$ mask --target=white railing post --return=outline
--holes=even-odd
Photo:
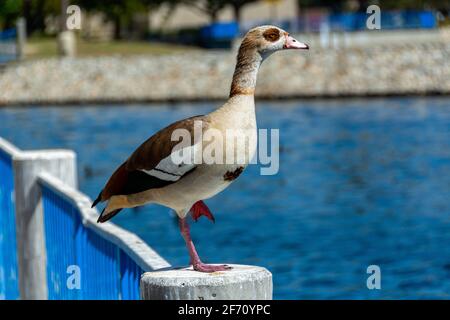
[[[145,273],[141,278],[141,299],[146,300],[268,300],[272,299],[272,275],[267,269],[255,266],[239,265],[230,265],[234,268],[223,272],[207,273],[194,272],[192,268],[176,269],[169,269]]]
[[[73,188],[77,188],[76,159],[75,152],[68,150],[44,150],[42,151],[34,151],[20,152],[13,160],[15,180],[16,226],[17,248],[19,271],[19,287],[21,299],[47,299],[46,260],[45,239],[41,190],[37,182],[37,178],[39,174],[46,172],[60,179]]]

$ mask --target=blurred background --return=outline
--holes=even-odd
[[[216,109],[227,98],[240,38],[252,27],[263,24],[276,24],[311,46],[308,52],[281,52],[268,59],[261,68],[256,94],[258,127],[280,129],[280,172],[273,176],[260,176],[258,165],[250,166],[230,188],[206,202],[216,217],[216,225],[204,219],[194,224],[192,234],[205,261],[262,265],[274,275],[274,299],[401,299],[450,298],[450,170],[450,1],[416,0],[389,1],[261,0],[128,0],[120,1],[0,0],[0,135],[22,149],[69,148],[77,152],[80,189],[94,199],[110,175],[138,145],[158,130],[176,120]],[[167,208],[151,205],[125,211],[114,218],[114,222],[136,233],[173,265],[187,265],[187,255],[173,215]],[[366,285],[368,265],[378,265],[382,271],[381,290],[369,290]],[[373,13],[366,10],[371,4],[380,7],[379,29],[368,29],[367,20]],[[80,6],[80,28],[68,28],[66,21],[77,17],[74,11],[66,12],[71,5]]]

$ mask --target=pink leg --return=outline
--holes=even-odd
[[[186,243],[189,253],[192,266],[193,264],[193,269],[200,272],[212,272],[230,270],[232,267],[225,265],[212,265],[204,264],[200,259],[191,238],[189,226],[185,218],[183,219],[179,218],[179,224],[181,233]]]

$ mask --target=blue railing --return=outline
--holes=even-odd
[[[100,225],[96,223],[97,213],[95,209],[90,208],[91,200],[79,192],[72,189],[53,177],[44,174],[39,177],[39,184],[42,189],[45,234],[47,257],[47,286],[49,299],[75,299],[130,300],[139,299],[139,284],[142,273],[164,267],[169,267],[168,263],[147,246],[136,236],[110,223]]]
[[[117,246],[111,242],[103,238],[93,230],[86,228],[83,224],[81,219],[82,215],[78,208],[48,186],[43,186],[44,220],[47,255],[47,271],[48,293],[49,299],[139,299],[139,279],[144,270]],[[68,278],[73,273],[72,277],[79,277],[79,280]]]
[[[0,299],[19,299],[18,278],[18,269],[16,249],[16,230],[15,217],[14,194],[14,180],[12,164],[12,155],[0,148]]]
[[[98,211],[90,208],[91,200],[79,191],[70,187],[54,177],[44,172],[37,177],[37,185],[41,190],[43,225],[43,233],[45,240],[46,264],[46,278],[47,298],[60,300],[73,299],[113,299],[134,300],[140,297],[139,286],[141,276],[144,272],[171,266],[135,235],[120,228],[111,223],[97,224]],[[23,157],[26,153],[14,148],[0,137],[0,299],[20,299],[17,255],[14,196],[14,188],[13,151],[17,152],[17,158]]]

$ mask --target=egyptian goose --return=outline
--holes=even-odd
[[[214,217],[202,200],[212,197],[230,185],[242,172],[254,155],[257,145],[257,128],[255,114],[254,94],[258,70],[263,60],[276,51],[287,49],[308,49],[307,45],[296,40],[285,31],[275,26],[261,26],[250,30],[243,39],[239,49],[228,101],[221,107],[207,115],[188,118],[174,123],[156,133],[135,150],[133,154],[115,171],[93,204],[92,207],[103,201],[108,201],[97,222],[105,222],[117,214],[121,209],[139,206],[149,203],[156,203],[173,209],[179,217],[179,227],[189,252],[190,260],[194,270],[202,272],[211,272],[231,269],[226,265],[205,265],[200,259],[192,241],[186,217],[190,211],[195,221],[202,215],[214,221]],[[209,145],[199,144],[194,136],[196,125],[201,131],[211,130],[225,135],[227,130],[236,130],[239,136],[245,138],[247,143],[237,146],[229,144],[237,156],[242,156],[243,161],[217,161],[212,163],[204,161],[192,161],[192,155],[202,154]],[[187,133],[194,141],[187,144],[185,148],[176,148],[180,138],[174,140],[174,134],[177,130]],[[182,156],[183,161],[174,161],[176,154],[189,154],[188,161]],[[223,153],[228,152],[226,142],[223,146]]]

